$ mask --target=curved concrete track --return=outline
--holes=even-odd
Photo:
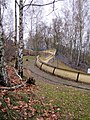
[[[52,83],[57,84],[65,85],[70,86],[81,89],[90,90],[90,84],[81,83],[77,82],[79,83],[72,81],[61,78],[58,77],[45,72],[41,70],[35,66],[35,60],[32,60],[27,62],[31,65],[29,66],[28,66],[31,72],[33,77],[36,78],[38,77],[39,79],[39,77],[44,79],[41,80],[45,79],[43,80],[45,80]]]

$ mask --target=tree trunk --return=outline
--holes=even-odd
[[[2,20],[1,13],[1,1],[0,3],[0,84],[4,85],[5,86],[9,86],[9,80],[7,74],[5,61],[4,56],[4,45],[3,32]]]
[[[16,0],[15,1],[15,47],[17,44],[17,5]]]
[[[79,18],[79,49],[78,53],[77,66],[79,65],[81,59],[82,49],[82,38],[83,26],[84,28],[83,24],[84,20],[83,22],[83,10],[82,12],[83,6],[83,1],[81,0],[79,0],[79,6],[78,4],[79,10],[79,14],[78,12]]]
[[[16,55],[15,59],[16,57],[15,64],[15,68],[18,69],[18,53],[17,40],[17,7],[16,3],[17,5],[16,0],[15,1],[15,41],[16,51]]]
[[[23,39],[23,0],[20,0],[19,13],[19,49],[18,53],[19,51],[18,58],[18,72],[21,77],[23,77],[23,46],[24,48]]]
[[[80,61],[80,57],[81,53],[80,48],[78,51],[77,62],[77,66],[79,66]]]

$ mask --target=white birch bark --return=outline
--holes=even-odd
[[[17,5],[16,0],[15,1],[15,41],[16,51],[16,55],[15,59],[16,57],[15,62],[15,68],[18,69],[18,53],[17,40]]]
[[[5,86],[9,86],[9,81],[6,69],[6,66],[4,56],[4,45],[3,32],[2,20],[1,13],[1,0],[0,2],[0,84],[4,85]]]
[[[20,0],[19,13],[19,49],[18,53],[19,51],[18,56],[18,72],[21,77],[23,77],[23,46],[24,48],[23,41],[23,0]]]

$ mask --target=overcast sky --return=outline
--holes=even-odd
[[[63,6],[64,1],[63,3],[63,1],[58,1],[60,2],[56,2],[54,6],[55,8],[53,12],[53,5],[51,5],[44,7],[45,14],[44,12],[45,19],[46,19],[48,23],[51,23],[52,22],[52,18],[56,18],[54,17],[58,16],[58,14]],[[53,1],[51,0],[43,0],[44,3],[47,3]]]
[[[61,8],[63,8],[63,4],[64,4],[63,0],[61,0],[61,1],[55,3],[54,8],[55,6],[54,12],[53,9],[53,5],[44,6],[43,9],[43,13],[44,19],[43,19],[45,22],[46,23],[49,25],[52,21],[52,18],[54,18],[59,15],[57,14],[60,13]],[[33,0],[33,2],[36,1],[36,3],[40,4],[44,4],[54,1],[52,0]],[[10,5],[13,10],[14,11],[15,7],[15,3],[14,2],[16,1],[12,0],[9,0],[11,5]],[[30,3],[31,0],[22,0],[25,1],[25,4]],[[26,31],[25,29],[26,32],[24,36],[26,36],[23,38],[27,37],[28,33],[27,29]],[[18,0],[17,0],[18,2],[20,1]],[[64,1],[68,1],[66,0],[64,0]],[[53,11],[53,12],[52,13],[52,11]],[[61,14],[62,14],[62,13],[61,12]],[[14,14],[13,15],[14,17]],[[28,24],[28,23],[27,22],[27,24]],[[13,13],[14,13],[14,12],[13,12]]]
[[[63,4],[65,3],[63,1],[65,1],[65,0],[62,0],[55,3],[55,9],[54,9],[56,11],[52,12],[53,11],[53,5],[48,5],[48,6],[43,7],[43,13],[44,13],[44,16],[45,18],[44,19],[45,19],[45,21],[47,21],[48,22],[51,23],[53,17],[54,18],[57,15],[58,16],[58,12],[61,10],[61,8],[63,8]],[[46,3],[52,2],[53,0],[35,0],[35,1],[37,1],[37,3],[39,3],[39,4],[43,4],[43,3],[46,4]],[[10,0],[11,5],[14,11],[14,7],[15,5],[14,5],[14,0]],[[25,4],[27,4],[29,1],[31,1],[31,0],[23,0],[23,1],[26,1]],[[17,0],[19,2],[19,0]],[[40,3],[38,1],[40,1]],[[33,0],[34,1],[34,0]]]

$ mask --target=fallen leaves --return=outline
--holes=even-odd
[[[12,91],[4,90],[0,90],[0,119],[6,118],[8,118],[4,120],[10,119],[17,120],[27,120],[32,118],[35,120],[55,120],[64,119],[71,120],[75,117],[73,116],[76,115],[76,119],[80,113],[80,115],[84,114],[83,111],[83,105],[81,101],[82,99],[79,99],[77,94],[73,92],[72,93],[70,88],[70,91],[66,91],[62,89],[61,91],[62,91],[60,94],[57,94],[57,92],[60,92],[59,89],[61,88],[57,87],[56,88],[56,92],[52,91],[52,89],[47,89],[51,86],[46,87],[44,91],[47,90],[45,94],[46,94],[46,96],[40,95],[37,94],[40,92],[41,88],[40,86],[34,85],[26,85],[20,88],[16,89],[15,89]],[[22,82],[19,77],[15,74],[14,70],[12,67],[8,67],[8,71],[9,77],[11,81],[11,85],[14,85],[22,83]],[[72,109],[71,109],[67,106],[72,106]],[[67,93],[71,95],[68,97]],[[56,95],[56,100],[54,97],[53,99],[53,95],[55,97]],[[83,99],[84,100],[84,94],[83,96],[82,94]],[[76,100],[78,101],[78,106],[76,101]],[[60,95],[59,99],[57,96],[59,96]],[[74,97],[74,98],[72,97],[73,95]],[[39,92],[35,92],[38,91],[39,91]],[[80,96],[81,98],[81,93]],[[74,99],[75,97],[75,101]]]
[[[8,97],[9,98],[4,98],[5,103],[9,105],[7,106],[10,106],[10,98]]]
[[[2,112],[6,112],[8,110],[6,108],[2,108],[1,110]]]
[[[23,83],[22,82],[22,81],[18,75],[16,73],[14,67],[9,66],[7,67],[8,75],[9,78],[11,80],[9,81],[11,86],[19,84]]]
[[[54,107],[53,107],[51,103],[45,104],[44,101],[44,97],[41,97],[41,99],[33,99],[33,97],[31,93],[30,95],[30,90],[33,89],[35,89],[35,86],[25,86],[24,89],[19,89],[12,91],[6,91],[2,92],[3,94],[2,98],[6,105],[5,107],[4,105],[1,100],[1,103],[0,101],[1,110],[5,115],[6,113],[7,118],[8,116],[7,114],[9,109],[10,113],[9,111],[10,116],[15,117],[17,111],[20,116],[22,120],[22,117],[25,120],[29,119],[27,118],[35,117],[36,120],[52,120],[50,119],[54,120],[58,120],[58,117],[55,111],[58,110],[58,111],[61,109]],[[12,104],[12,99],[14,99],[15,97],[15,102],[19,103],[16,105]],[[25,99],[24,101],[25,97],[28,97],[28,102],[25,101]],[[13,112],[15,112],[14,115],[15,116],[13,116]],[[53,100],[49,101],[52,102],[53,102]],[[23,100],[23,96],[24,98]]]

